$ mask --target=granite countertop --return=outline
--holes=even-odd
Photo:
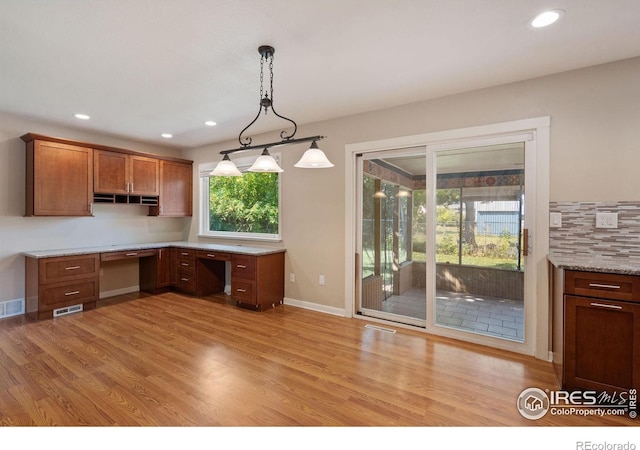
[[[64,249],[26,251],[21,253],[25,256],[33,258],[39,258],[54,257],[113,252],[165,248],[173,247],[188,248],[199,250],[209,250],[257,256],[286,252],[285,248],[265,248],[236,245],[210,244],[206,243],[182,241],[175,241],[173,242],[143,243],[137,244],[126,244]]]
[[[631,275],[640,275],[640,261],[634,260],[627,257],[602,256],[596,255],[578,255],[556,254],[550,253],[548,256],[549,261],[555,266],[560,269],[603,273],[609,273]]]

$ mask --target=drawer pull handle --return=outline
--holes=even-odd
[[[190,281],[189,280],[188,278],[181,278],[181,281],[186,282]]]
[[[618,285],[599,284],[597,283],[590,283],[589,285],[590,287],[599,288],[615,289],[619,289],[622,287]]]
[[[181,255],[183,256],[187,256],[190,254],[186,252],[181,252]]]
[[[241,289],[239,288],[238,287],[237,292],[243,292],[243,293],[247,291],[245,289]]]
[[[593,302],[592,301],[591,306],[608,308],[611,309],[615,309],[619,310],[623,309],[622,306],[607,304],[597,303]]]
[[[237,268],[243,269],[246,269],[246,266],[244,265],[239,264],[238,263]]]
[[[80,268],[80,266],[69,266],[71,267],[66,267],[65,270],[75,270]]]
[[[207,254],[207,257],[214,258],[217,256],[214,254]]]
[[[80,293],[80,291],[70,291],[72,292],[68,292],[63,295],[67,296],[76,295]]]
[[[134,252],[130,253],[126,253],[126,256],[136,256],[137,254],[137,252]]]
[[[181,267],[182,266],[188,267],[190,265],[187,263],[181,263]]]

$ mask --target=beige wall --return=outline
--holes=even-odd
[[[279,244],[287,248],[285,297],[329,308],[343,309],[345,301],[345,210],[345,144],[544,116],[551,116],[550,197],[551,201],[570,200],[594,201],[615,200],[638,200],[640,189],[640,150],[640,82],[640,58],[624,61],[418,103],[300,126],[298,136],[322,134],[328,137],[320,143],[336,167],[322,170],[306,170],[293,167],[304,151],[305,144],[283,150],[283,242]],[[182,239],[199,240],[197,235],[199,191],[196,183],[194,191],[194,219],[168,219],[148,218],[139,206],[97,205],[95,218],[64,219],[24,217],[24,145],[18,137],[28,131],[158,153],[176,154],[168,149],[151,147],[75,130],[66,129],[5,115],[0,115],[0,292],[0,301],[24,297],[24,269],[20,252],[26,250]],[[181,157],[195,160],[194,177],[197,183],[197,163],[219,160],[218,150],[237,146],[231,142],[183,151]],[[326,286],[318,286],[318,274],[326,275]],[[296,283],[288,282],[289,272],[296,273]],[[263,138],[277,141],[277,132]],[[246,241],[246,245],[271,245]],[[115,290],[120,288],[116,282],[108,285]],[[323,100],[311,98],[310,104]]]
[[[345,266],[344,244],[345,240],[345,145],[360,142],[546,116],[551,116],[550,185],[550,200],[602,201],[607,200],[637,200],[640,196],[640,82],[640,58],[633,59],[428,101],[331,120],[300,127],[298,136],[322,134],[328,136],[320,144],[336,167],[322,170],[306,170],[293,168],[305,149],[304,144],[283,149],[283,246],[287,249],[286,273],[296,273],[296,284],[285,280],[285,294],[287,298],[335,308],[344,308]],[[219,160],[217,151],[238,146],[236,141],[182,152],[183,156],[199,163]],[[191,240],[197,240],[198,217],[196,212],[189,235]],[[267,142],[278,139],[276,133],[263,137],[256,137],[254,142]],[[326,286],[318,286],[318,274],[325,274]],[[200,195],[195,195],[196,206]]]
[[[185,239],[189,219],[147,217],[148,208],[137,205],[94,205],[94,217],[70,218],[40,217],[23,217],[25,212],[25,144],[19,137],[28,132],[146,152],[174,156],[179,156],[179,151],[161,147],[157,147],[78,130],[61,127],[0,113],[0,301],[24,298],[24,259],[21,255],[22,251],[82,247],[140,242],[169,241]],[[104,264],[104,275],[101,280],[101,291],[117,291],[137,286],[137,275],[119,264]]]

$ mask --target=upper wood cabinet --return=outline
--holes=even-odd
[[[26,135],[21,138],[27,143],[26,174],[26,216],[92,216],[93,182],[93,149],[86,147],[46,141],[36,139],[31,135]]]
[[[105,146],[28,133],[20,137],[26,144],[26,216],[92,216],[93,202],[149,205],[149,216],[183,217],[192,215],[192,198],[193,184],[192,161],[166,156],[161,156]]]
[[[192,164],[165,160],[160,160],[160,190],[158,206],[150,206],[149,211],[150,216],[177,217],[192,216],[192,191],[193,181]]]
[[[123,153],[103,150],[94,150],[94,192],[99,193],[116,194],[159,195],[159,169],[160,165],[158,159],[144,156]]]

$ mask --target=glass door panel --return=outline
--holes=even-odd
[[[436,151],[435,252],[435,325],[520,342],[524,342],[524,260],[521,256],[521,244],[524,224],[524,142],[463,149]]]
[[[411,151],[387,151],[383,156],[366,158],[362,165],[360,238],[361,244],[361,269],[359,314],[415,325],[425,326],[426,314],[425,268],[426,258],[425,236],[427,212],[425,190],[426,168],[425,149]]]

